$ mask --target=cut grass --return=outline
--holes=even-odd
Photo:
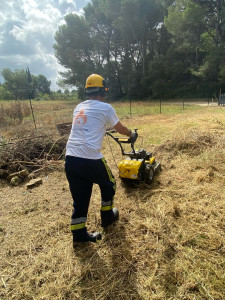
[[[72,201],[62,164],[54,173],[43,175],[43,185],[27,192],[23,185],[14,189],[0,182],[1,204],[0,208],[1,276],[0,298],[22,300],[26,299],[45,300],[51,299],[88,300],[131,300],[156,299],[160,300],[177,299],[197,300],[208,299],[221,300],[225,298],[225,247],[224,243],[225,209],[224,201],[225,197],[224,185],[225,179],[225,108],[213,107],[202,107],[192,113],[188,111],[181,114],[154,114],[122,119],[129,128],[138,128],[143,140],[142,147],[152,152],[162,164],[162,171],[150,186],[144,184],[124,186],[118,177],[117,163],[121,160],[120,150],[117,144],[111,140],[105,139],[103,145],[103,153],[117,180],[117,188],[115,203],[120,212],[120,219],[118,223],[103,232],[103,239],[100,243],[79,246],[73,250],[69,227],[72,205]],[[99,213],[101,196],[98,187],[94,185],[87,224],[89,230],[101,230]],[[62,117],[58,116],[56,121],[53,114],[50,126],[42,120],[42,127],[53,130],[54,124],[61,119],[68,121],[65,114],[72,115],[72,111],[61,109]]]

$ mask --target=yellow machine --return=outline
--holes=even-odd
[[[161,164],[153,157],[151,153],[147,152],[143,149],[137,150],[134,149],[134,144],[131,143],[130,138],[121,138],[113,136],[114,131],[107,131],[107,135],[111,136],[120,146],[122,154],[127,157],[121,161],[118,165],[120,178],[124,179],[144,181],[149,184],[153,181],[154,175],[161,170]],[[122,144],[124,143],[131,144],[132,151],[128,153],[125,153]],[[134,130],[137,132],[137,129]]]

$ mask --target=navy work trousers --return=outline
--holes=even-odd
[[[71,224],[77,224],[85,221],[87,217],[88,209],[90,201],[93,185],[94,183],[99,185],[101,193],[102,208],[106,204],[108,208],[113,205],[113,198],[115,194],[116,184],[115,180],[104,158],[95,160],[76,157],[70,156],[66,156],[65,168],[66,174],[68,181],[73,200],[73,205],[74,209],[72,215],[72,220]]]

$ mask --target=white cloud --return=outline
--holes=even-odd
[[[82,14],[82,8],[91,0],[1,0],[0,23],[0,71],[4,68],[16,69],[29,67],[32,74],[36,75],[41,74],[45,75],[47,79],[52,81],[55,89],[57,78],[57,71],[62,70],[62,67],[58,64],[54,55],[53,44],[55,43],[54,39],[54,35],[58,28],[63,22],[65,14],[72,13]]]
[[[76,5],[73,0],[59,0],[59,4],[64,4],[64,3],[68,4],[72,4]]]
[[[22,7],[24,14],[24,19],[20,25],[14,25],[12,30],[9,32],[15,39],[23,42],[27,42],[31,39],[35,37],[35,39],[39,39],[43,36],[50,35],[52,36],[54,32],[57,28],[59,22],[62,17],[62,15],[58,9],[48,4],[40,9],[35,5],[28,7],[26,2]]]

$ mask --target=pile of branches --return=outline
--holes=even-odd
[[[35,131],[30,134],[14,140],[6,141],[0,141],[0,179],[6,179],[10,174],[24,170],[28,171],[30,173],[43,169],[48,165],[50,161],[58,161],[63,159],[65,150],[66,142],[66,137],[60,137],[56,139],[52,136],[44,133]]]

